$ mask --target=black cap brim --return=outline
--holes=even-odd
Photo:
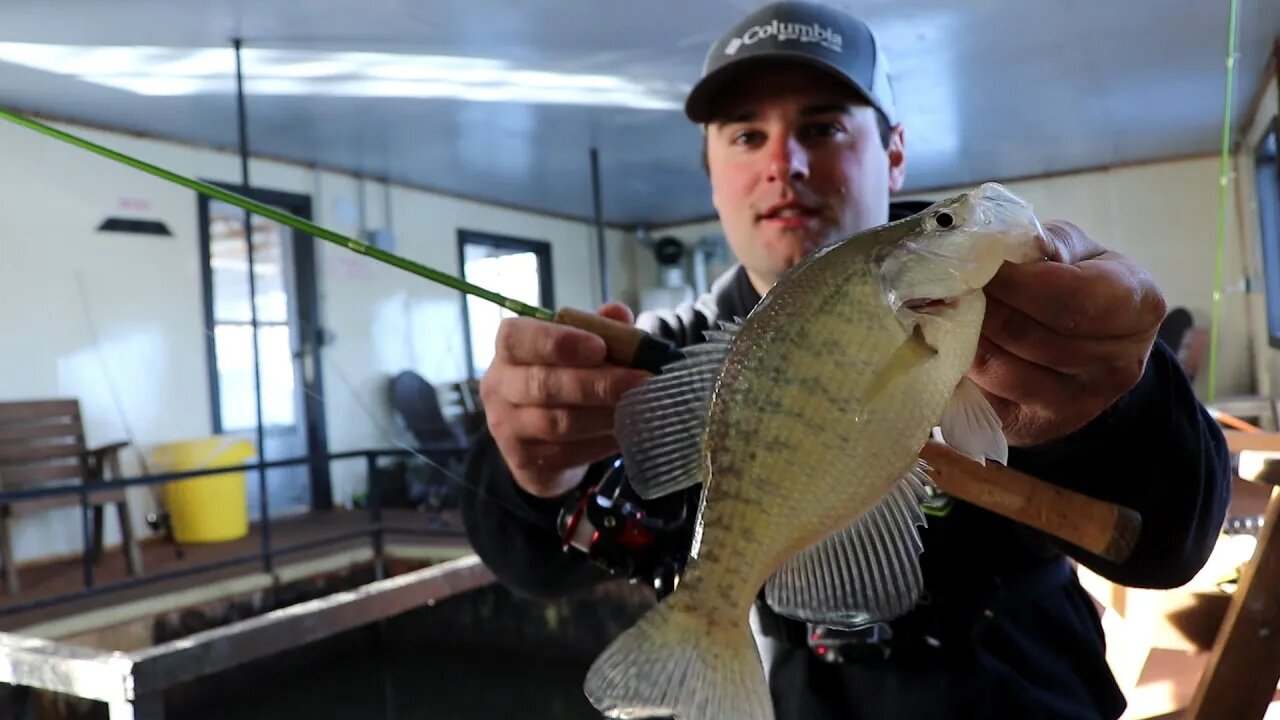
[[[684,109],[686,116],[693,122],[701,124],[711,122],[716,116],[713,111],[718,93],[737,76],[756,67],[784,62],[801,64],[824,72],[854,91],[857,97],[884,114],[883,110],[877,106],[870,92],[854,81],[840,68],[822,59],[806,53],[777,50],[764,54],[759,54],[740,58],[722,66],[704,76],[694,85],[686,99]]]

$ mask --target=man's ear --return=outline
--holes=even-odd
[[[894,125],[891,131],[887,151],[889,166],[889,181],[888,185],[890,193],[896,193],[900,191],[905,181],[906,166],[905,153],[905,138],[903,125]]]

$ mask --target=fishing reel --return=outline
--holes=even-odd
[[[676,517],[670,519],[658,517],[647,512],[640,506],[640,499],[626,481],[623,464],[620,458],[612,464],[597,484],[588,486],[568,501],[560,512],[557,525],[565,550],[575,549],[584,553],[594,562],[609,572],[627,577],[634,581],[651,582],[660,599],[674,590],[683,566],[683,556],[674,557],[674,537],[684,527],[688,512],[682,505]]]
[[[806,635],[807,644],[821,661],[836,664],[860,660],[886,660],[891,652],[889,642],[893,636],[892,629],[886,623],[876,623],[853,629],[840,629],[808,623]]]

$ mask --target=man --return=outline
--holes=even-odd
[[[1114,581],[1133,586],[1172,587],[1188,581],[1203,564],[1221,527],[1229,492],[1229,461],[1221,432],[1200,406],[1169,348],[1153,340],[1166,306],[1150,275],[1068,223],[1045,223],[1055,262],[1005,266],[988,287],[989,307],[976,360],[969,374],[997,409],[1010,442],[1009,465],[1046,480],[1138,510],[1145,524],[1130,560],[1113,564],[960,501],[930,516],[921,557],[927,595],[913,612],[889,623],[873,626],[822,654],[808,644],[815,629],[775,616],[757,602],[757,622],[778,717],[811,720],[863,718],[1117,718],[1126,704],[1106,665],[1100,619],[1066,558],[1073,558]],[[890,220],[890,195],[903,187],[907,155],[904,129],[896,122],[884,57],[863,23],[828,7],[793,1],[766,6],[747,16],[711,47],[701,80],[687,98],[686,113],[705,133],[705,163],[722,228],[739,264],[693,305],[640,317],[639,326],[682,345],[697,343],[716,320],[745,316],[786,269],[824,244]],[[555,519],[609,468],[618,448],[611,432],[614,405],[623,392],[643,381],[644,373],[605,364],[605,345],[593,335],[527,318],[503,323],[493,365],[481,383],[490,426],[472,458],[465,516],[472,545],[507,586],[537,597],[557,597],[611,577],[580,553],[562,551]],[[654,513],[696,511],[699,488]],[[600,314],[630,323],[630,310],[611,303]],[[673,552],[688,548],[682,534]]]

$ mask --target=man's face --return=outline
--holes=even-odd
[[[882,142],[875,110],[838,82],[819,71],[792,65],[755,72],[719,99],[716,120],[707,125],[707,157],[713,200],[731,249],[746,268],[754,286],[763,295],[781,273],[824,244],[886,221],[889,194],[900,189],[905,168],[901,128],[894,129],[888,150]]]

